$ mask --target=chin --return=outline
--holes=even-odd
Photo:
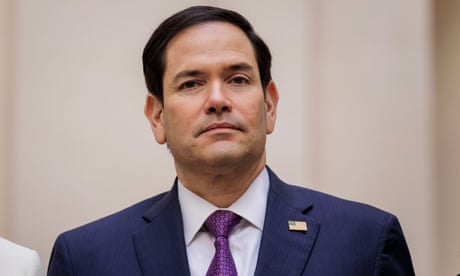
[[[218,165],[219,164],[221,164],[222,165],[236,163],[234,162],[241,159],[241,155],[234,152],[224,152],[226,153],[221,152],[209,158],[210,163]]]
[[[210,153],[206,156],[204,156],[204,160],[206,160],[208,164],[218,166],[233,164],[236,162],[240,162],[241,159],[244,159],[244,155],[241,151],[220,149],[216,151],[211,153]]]
[[[225,166],[229,166],[236,167],[247,164],[248,162],[252,162],[251,160],[257,159],[258,154],[255,152],[247,150],[249,149],[227,150],[219,149],[219,150],[206,157],[207,162],[211,166],[218,166],[216,167]]]

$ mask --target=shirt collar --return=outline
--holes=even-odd
[[[242,196],[230,206],[223,210],[229,210],[239,215],[246,221],[254,226],[262,232],[265,217],[266,205],[269,187],[269,176],[265,167]],[[178,179],[178,195],[183,219],[184,233],[186,244],[189,245],[190,243],[201,228],[207,217],[215,211],[215,210],[222,209],[217,207],[195,194],[189,190]]]

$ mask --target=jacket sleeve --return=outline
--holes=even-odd
[[[62,276],[73,275],[71,267],[71,264],[69,255],[69,251],[67,245],[64,235],[60,235],[57,239],[54,245],[51,255],[49,263],[47,275],[50,276]]]
[[[398,220],[395,216],[390,216],[382,231],[380,242],[380,247],[376,259],[374,273],[375,276],[397,275],[400,276],[411,276],[415,275],[414,269],[408,247],[403,234],[402,229]]]

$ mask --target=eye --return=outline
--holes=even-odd
[[[187,81],[183,83],[179,86],[179,90],[188,90],[193,89],[199,86],[201,84],[198,81],[194,80],[189,80],[191,81]]]
[[[233,77],[230,81],[230,83],[237,85],[240,85],[249,84],[249,79],[247,77],[241,76],[237,76]]]

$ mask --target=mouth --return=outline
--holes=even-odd
[[[223,130],[221,131],[230,130],[234,130],[241,131],[241,128],[231,123],[227,122],[216,122],[207,126],[202,130],[200,131],[199,135],[209,132]]]

